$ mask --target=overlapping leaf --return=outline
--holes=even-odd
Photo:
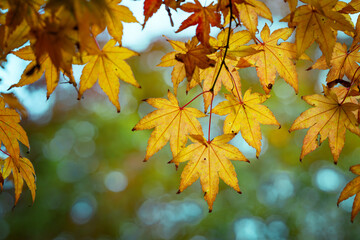
[[[335,163],[337,163],[340,153],[344,145],[346,128],[347,129],[360,136],[360,131],[356,117],[359,106],[356,101],[351,97],[347,97],[343,102],[346,92],[338,88],[334,89],[330,89],[324,86],[324,95],[317,94],[303,97],[303,100],[314,107],[302,113],[294,122],[289,130],[290,132],[296,130],[307,128],[310,128],[307,133],[304,139],[300,159],[302,159],[306,155],[317,148],[324,140],[329,139],[329,144]]]
[[[259,156],[261,149],[261,142],[262,136],[260,128],[260,123],[263,124],[276,125],[280,127],[280,125],[271,111],[266,106],[262,105],[269,97],[268,95],[264,95],[257,93],[251,93],[251,90],[247,90],[243,98],[237,98],[233,95],[228,94],[224,95],[227,100],[220,103],[213,109],[213,113],[220,115],[228,115],[225,120],[223,129],[225,134],[235,133],[236,134],[240,131],[243,137],[248,144],[256,149],[256,156]]]
[[[231,3],[233,16],[247,28],[251,34],[251,35],[255,40],[255,35],[257,31],[258,21],[258,15],[269,20],[272,22],[272,15],[269,9],[263,2],[256,0],[232,0]],[[219,7],[224,16],[225,19],[229,19],[228,15],[230,11],[230,4],[229,0],[219,0]]]
[[[347,184],[341,193],[338,199],[337,205],[338,203],[338,205],[343,201],[354,195],[355,195],[355,198],[353,203],[351,217],[351,221],[353,222],[357,214],[359,213],[360,209],[360,176],[358,176],[355,178]],[[360,164],[358,165],[352,166],[350,169],[351,172],[357,175],[360,175]]]
[[[180,32],[189,27],[195,25],[197,25],[196,31],[196,35],[199,41],[204,45],[208,47],[209,46],[210,30],[210,26],[221,28],[222,27],[221,23],[221,15],[217,10],[217,6],[215,6],[211,3],[208,7],[203,7],[198,0],[195,0],[195,4],[193,3],[186,3],[180,6],[181,9],[186,12],[193,13],[192,15],[188,17],[185,21],[183,21],[176,33]]]
[[[235,169],[230,160],[246,161],[249,162],[237,148],[228,143],[234,136],[234,134],[227,134],[216,137],[212,141],[208,141],[201,135],[191,135],[190,139],[193,143],[184,149],[169,162],[171,163],[180,164],[178,163],[189,161],[185,167],[181,175],[181,180],[179,189],[179,193],[185,190],[188,186],[192,185],[199,177],[203,192],[206,193],[204,197],[208,204],[210,213],[212,210],[214,201],[219,190],[219,177],[227,184],[240,193],[241,193],[236,175]]]
[[[334,49],[330,63],[331,68],[327,75],[326,80],[328,83],[338,79],[342,79],[345,74],[347,78],[351,80],[353,79],[356,71],[359,66],[358,62],[360,62],[360,53],[357,49],[353,51],[349,50],[345,44],[336,43]],[[316,61],[316,63],[309,69],[328,69],[329,67],[327,63],[326,64],[326,59],[324,55]]]
[[[150,105],[158,109],[150,113],[140,120],[132,130],[141,130],[155,128],[150,137],[148,144],[146,155],[144,161],[147,161],[151,156],[157,152],[170,140],[170,147],[174,157],[185,147],[189,134],[199,135],[203,134],[201,126],[197,118],[204,117],[207,115],[194,108],[184,107],[180,107],[178,102],[174,95],[169,90],[168,95],[168,100],[160,98],[151,98],[146,100]]]
[[[296,44],[297,56],[300,57],[311,44],[315,41],[319,44],[320,48],[326,58],[326,62],[329,66],[336,40],[337,30],[352,32],[354,32],[352,22],[342,14],[334,10],[334,8],[338,1],[336,0],[328,0],[324,1],[320,0],[302,0],[302,2],[309,4],[300,6],[290,15],[281,20],[289,22],[289,26],[296,26]]]
[[[158,66],[165,67],[174,67],[172,73],[172,79],[174,90],[176,96],[178,86],[184,79],[186,75],[189,84],[195,75],[195,84],[199,82],[199,78],[198,74],[194,74],[197,68],[206,69],[206,68],[215,66],[216,63],[215,60],[209,58],[207,55],[212,53],[213,51],[210,49],[198,44],[199,43],[195,36],[191,40],[185,43],[178,41],[167,40],[175,50],[175,51],[168,53],[162,57],[161,62]],[[188,84],[188,89],[189,91],[192,87]]]
[[[241,57],[252,55],[258,52],[254,48],[244,45],[251,40],[251,34],[247,31],[241,31],[234,33],[231,31],[229,35],[229,29],[225,29],[218,34],[217,39],[211,38],[210,43],[212,47],[220,50],[208,57],[212,59],[216,62],[214,68],[200,69],[200,80],[204,80],[203,85],[203,91],[208,91],[212,89],[212,92],[204,93],[204,106],[206,112],[210,105],[213,95],[217,95],[223,84],[229,92],[236,94],[236,89],[240,89],[241,83],[239,74],[237,70],[234,66],[237,64],[237,60]],[[225,61],[224,59],[228,36],[229,38],[229,45],[227,51]],[[224,60],[224,64],[221,63]]]
[[[116,41],[111,38],[102,50],[98,50],[97,54],[88,56],[83,58],[83,61],[87,63],[84,68],[80,79],[79,98],[82,96],[85,91],[93,86],[98,79],[98,81],[100,86],[107,95],[118,111],[120,111],[119,94],[120,83],[118,78],[139,88],[140,86],[135,79],[130,67],[124,60],[130,57],[138,55],[137,53],[128,49],[123,47],[115,46]]]
[[[13,179],[15,191],[15,201],[14,205],[16,205],[19,199],[23,189],[24,182],[24,180],[31,192],[33,202],[35,199],[36,192],[35,176],[35,172],[32,163],[26,158],[20,157],[18,161],[14,161],[11,157],[9,157],[5,159],[5,161],[4,166],[2,170],[2,175],[4,179],[8,177],[11,173],[12,172]]]
[[[276,30],[270,36],[270,29],[266,23],[261,33],[262,43],[251,45],[254,49],[260,51],[252,56],[246,57],[239,62],[238,67],[248,67],[249,63],[256,67],[258,77],[266,93],[269,93],[275,82],[276,72],[289,84],[293,87],[296,93],[298,92],[298,82],[296,68],[293,61],[296,57],[295,45],[287,42],[278,43],[279,39],[287,40],[291,35],[294,29],[288,28],[284,28]]]

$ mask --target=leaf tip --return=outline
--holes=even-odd
[[[176,193],[176,194],[180,194],[181,193],[180,188]]]
[[[131,131],[136,131],[137,130],[134,126]]]
[[[281,129],[281,125],[280,123],[278,129]]]
[[[209,209],[209,213],[213,212],[212,211],[212,209]]]
[[[143,162],[147,162],[148,160],[146,157],[143,161]]]
[[[300,156],[300,161],[302,164],[302,158]]]
[[[240,190],[236,192],[239,194],[243,194],[242,193]]]
[[[120,113],[122,111],[119,109],[117,109],[117,113]]]
[[[145,101],[143,102],[147,101],[147,97],[146,99],[142,99],[141,101]]]

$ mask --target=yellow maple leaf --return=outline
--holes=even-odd
[[[204,197],[208,204],[210,213],[212,210],[214,201],[219,190],[219,177],[228,185],[230,186],[238,192],[241,193],[236,174],[235,169],[230,160],[246,161],[249,162],[241,152],[236,147],[227,143],[236,135],[232,134],[227,134],[216,137],[212,141],[208,141],[201,135],[191,135],[190,138],[193,143],[182,150],[169,162],[171,163],[180,164],[178,163],[189,161],[183,170],[178,194],[179,193],[185,190],[188,186],[192,185],[199,177],[203,192],[205,193]]]
[[[326,59],[326,63],[330,65],[333,50],[336,40],[337,30],[352,32],[354,31],[352,22],[342,14],[333,9],[339,1],[335,0],[304,0],[302,1],[308,5],[299,6],[292,14],[287,16],[280,21],[285,21],[289,22],[289,26],[296,26],[296,41],[297,57],[301,56],[310,45],[315,41],[317,42]]]
[[[169,100],[161,98],[154,98],[146,99],[146,102],[158,109],[148,114],[140,120],[132,130],[142,130],[155,128],[150,137],[148,143],[146,155],[144,161],[147,161],[151,156],[157,152],[170,140],[170,145],[173,156],[175,156],[185,147],[189,134],[197,134],[195,135],[203,134],[201,126],[197,118],[205,117],[207,115],[194,108],[184,107],[180,107],[178,102],[174,95],[168,90],[168,98]]]
[[[87,63],[84,68],[80,79],[79,98],[82,96],[85,91],[93,86],[98,79],[101,88],[107,95],[116,108],[118,112],[120,112],[119,93],[120,83],[118,78],[139,88],[140,86],[135,79],[131,68],[124,60],[130,57],[138,55],[139,54],[126,48],[118,46],[115,46],[117,40],[111,39],[102,49],[97,51],[98,54],[86,56],[82,58],[83,62]]]
[[[47,87],[47,98],[49,98],[52,93],[58,85],[60,74],[60,69],[56,68],[50,58],[48,54],[44,55],[37,61],[33,51],[30,46],[26,46],[12,53],[23,60],[32,61],[32,62],[28,64],[21,77],[18,83],[12,85],[9,89],[16,87],[20,87],[31,84],[39,80],[45,72],[45,76]],[[75,81],[72,75],[69,76],[70,82],[75,82]]]
[[[0,97],[0,141],[5,147],[7,151],[15,162],[16,167],[19,163],[20,153],[19,141],[29,148],[29,142],[26,133],[19,123],[20,121],[20,117],[18,113],[13,109],[5,108],[5,104],[4,100]]]
[[[119,5],[122,0],[105,0],[105,4],[107,4],[103,7],[107,10],[104,14],[105,18],[105,21],[99,23],[105,23],[100,25],[94,25],[92,28],[92,32],[96,35],[104,31],[106,26],[109,33],[115,40],[121,44],[122,37],[123,33],[123,26],[122,22],[133,23],[138,22],[131,12],[128,7]]]
[[[225,120],[223,129],[225,134],[235,133],[236,134],[240,131],[244,139],[248,144],[256,149],[256,156],[259,156],[261,149],[261,142],[262,136],[260,128],[260,124],[276,125],[280,127],[280,125],[271,111],[266,106],[260,105],[270,97],[259,93],[251,93],[251,88],[245,92],[244,97],[239,99],[232,95],[228,94],[224,95],[227,100],[220,103],[213,109],[213,113],[220,115],[228,115]]]
[[[263,2],[255,0],[231,0],[232,11],[233,17],[238,19],[238,21],[242,23],[249,31],[253,39],[255,39],[255,35],[257,31],[258,21],[258,15],[269,20],[273,22],[272,15],[269,9]],[[228,15],[230,11],[230,4],[229,0],[219,0],[218,6],[223,14],[225,19],[225,26],[230,19]]]
[[[360,176],[357,176],[357,177],[350,181],[345,187],[341,193],[338,199],[337,205],[338,205],[343,201],[354,195],[355,195],[355,198],[353,203],[351,217],[351,221],[353,222],[357,214],[359,213],[360,209],[360,193],[359,195],[360,189]],[[360,164],[350,167],[350,171],[356,175],[360,175]]]
[[[240,0],[234,2],[238,11],[240,15],[240,19],[241,21],[244,25],[250,32],[252,37],[255,38],[255,34],[257,33],[258,18],[258,15],[267,19],[271,21],[272,22],[273,21],[271,12],[270,11],[268,7],[262,2],[255,0]]]
[[[25,181],[31,192],[33,202],[34,202],[36,193],[35,174],[35,172],[32,163],[26,158],[20,157],[19,162],[18,160],[16,164],[14,161],[11,157],[9,157],[5,159],[5,161],[4,166],[2,170],[2,174],[4,179],[6,179],[11,173],[12,172],[15,191],[15,201],[14,205],[16,205],[22,192],[24,181]]]
[[[352,80],[357,69],[359,67],[358,62],[360,62],[360,53],[357,49],[353,51],[349,50],[345,44],[341,44],[337,42],[334,47],[334,50],[330,62],[330,66],[326,63],[326,59],[324,55],[319,58],[316,62],[310,69],[326,69],[331,68],[327,75],[326,80],[328,83],[338,79],[342,79],[345,74],[348,79]]]
[[[323,85],[324,95],[317,94],[303,97],[303,100],[314,107],[303,112],[294,122],[289,130],[290,132],[296,130],[307,128],[310,128],[307,133],[304,139],[301,153],[300,160],[306,155],[317,148],[323,141],[329,138],[329,144],[335,163],[337,163],[340,153],[344,145],[346,128],[347,129],[360,136],[360,131],[357,120],[357,111],[359,107],[357,100],[352,97],[348,97],[344,100],[346,92],[342,90],[342,87],[330,89]]]
[[[296,57],[295,45],[287,42],[277,43],[280,39],[287,40],[293,32],[293,29],[289,28],[282,28],[275,31],[270,35],[270,29],[266,23],[261,32],[261,37],[263,41],[259,44],[250,45],[255,49],[259,51],[258,53],[242,59],[237,66],[240,67],[248,67],[248,63],[249,63],[256,67],[257,73],[258,76],[265,92],[269,93],[275,82],[276,72],[289,84],[293,87],[296,93],[298,92],[298,82],[296,68],[293,61]],[[246,62],[245,66],[242,65]]]

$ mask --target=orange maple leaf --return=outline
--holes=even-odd
[[[249,162],[241,152],[236,147],[227,143],[236,135],[232,134],[227,134],[216,137],[212,141],[208,141],[201,135],[191,135],[190,138],[193,143],[182,150],[169,163],[180,164],[178,163],[189,161],[183,170],[179,189],[178,193],[184,191],[187,187],[192,185],[199,177],[203,192],[205,193],[204,197],[208,204],[209,208],[209,212],[211,212],[213,207],[214,202],[219,189],[219,177],[227,184],[237,191],[239,193],[241,193],[236,174],[235,169],[230,160],[244,161]]]
[[[207,115],[194,108],[180,107],[178,102],[174,95],[168,90],[168,100],[161,98],[151,98],[146,100],[150,105],[159,109],[150,113],[141,119],[132,130],[142,130],[155,128],[149,139],[146,155],[144,161],[147,161],[150,157],[161,149],[170,140],[170,147],[174,157],[185,147],[189,134],[203,134],[201,126],[197,118],[205,117]]]
[[[303,112],[294,122],[289,130],[290,132],[296,130],[307,128],[310,128],[307,133],[304,139],[301,153],[300,160],[306,155],[317,148],[323,141],[329,138],[329,144],[335,163],[337,163],[340,153],[344,145],[346,128],[347,129],[360,136],[360,131],[357,120],[357,113],[359,106],[356,99],[352,97],[347,97],[343,100],[347,91],[343,91],[344,87],[334,88],[330,89],[323,85],[324,95],[317,94],[303,97],[303,100],[314,107]]]
[[[144,12],[145,20],[144,18],[143,28],[144,28],[146,23],[150,17],[152,17],[153,14],[156,13],[162,4],[164,2],[161,0],[145,0],[144,3]]]
[[[222,26],[220,23],[221,19],[221,15],[217,10],[217,6],[215,6],[211,3],[208,7],[203,7],[198,0],[195,0],[195,4],[193,3],[185,3],[180,7],[184,12],[194,13],[188,17],[185,21],[183,21],[176,33],[180,32],[189,27],[194,25],[198,25],[196,29],[196,35],[198,39],[201,43],[207,47],[209,47],[210,30],[210,26],[221,28]]]
[[[5,161],[4,166],[2,170],[2,174],[4,179],[6,179],[11,173],[12,172],[15,191],[15,201],[14,205],[16,205],[19,199],[22,192],[23,186],[24,181],[25,181],[31,192],[33,203],[35,199],[36,190],[35,177],[35,172],[32,163],[26,158],[20,157],[18,161],[14,161],[11,157],[9,157],[5,159]]]
[[[93,86],[98,79],[99,84],[103,91],[108,95],[109,99],[120,113],[119,93],[120,83],[118,78],[139,88],[140,86],[135,79],[130,67],[124,60],[130,57],[138,55],[139,54],[124,47],[115,46],[117,40],[111,39],[103,48],[102,50],[98,50],[97,54],[86,56],[82,58],[83,62],[87,63],[84,68],[80,80],[79,99],[85,91]]]
[[[338,199],[337,205],[339,206],[340,202],[344,201],[345,200],[354,195],[355,195],[355,198],[353,203],[351,217],[351,221],[353,222],[357,214],[359,213],[360,209],[360,193],[359,195],[360,189],[360,176],[357,176],[357,177],[350,181],[345,187],[341,193]],[[360,175],[360,164],[350,167],[350,171],[356,175]]]
[[[213,109],[213,113],[220,115],[228,115],[225,120],[223,129],[225,134],[234,133],[236,134],[240,131],[244,139],[248,144],[256,149],[256,157],[259,156],[261,149],[261,142],[262,136],[260,128],[260,123],[263,124],[276,125],[280,127],[280,125],[271,111],[266,106],[260,105],[270,97],[259,93],[251,93],[251,88],[245,92],[244,97],[237,98],[233,95],[228,94],[224,95],[227,100],[220,103]]]
[[[257,73],[258,76],[265,92],[269,93],[275,82],[276,72],[289,84],[293,87],[296,93],[298,92],[298,81],[296,68],[293,61],[296,57],[295,45],[287,42],[277,43],[280,39],[287,40],[293,32],[293,29],[289,28],[282,28],[277,30],[270,34],[270,29],[266,23],[261,33],[261,37],[263,41],[259,44],[250,45],[255,49],[259,51],[258,53],[242,59],[236,67],[248,67],[249,63],[256,67]]]

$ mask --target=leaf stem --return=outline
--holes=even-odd
[[[219,71],[218,71],[213,84],[211,88],[210,89],[211,92],[213,92],[214,88],[215,85],[218,80],[222,67],[224,66],[227,53],[227,52],[229,48],[230,42],[230,38],[232,21],[234,19],[232,15],[232,0],[229,0],[230,15],[229,30],[227,38],[227,43],[226,43],[224,55],[222,61],[220,65]]]
[[[200,96],[205,93],[210,92],[209,89],[208,91],[204,91],[199,94],[196,96],[183,106],[179,108],[182,110],[183,109],[192,102]]]
[[[211,92],[212,96],[210,107],[209,123],[208,134],[208,141],[206,142],[210,143],[211,142],[210,139],[211,126],[212,114],[212,106],[214,98],[214,93],[213,91]]]

